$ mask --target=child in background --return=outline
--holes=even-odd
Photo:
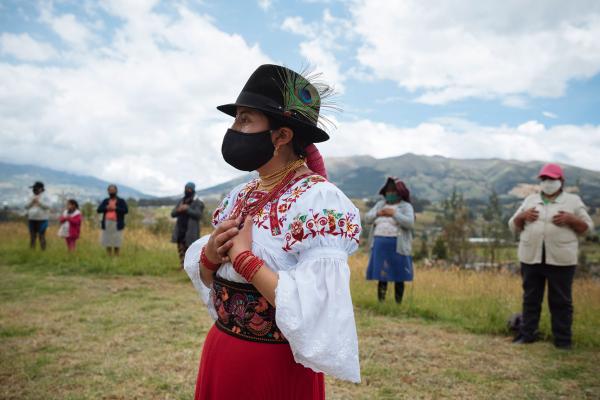
[[[69,199],[67,202],[66,208],[60,218],[61,225],[59,229],[59,236],[64,237],[69,251],[75,251],[76,241],[80,235],[80,229],[82,220],[77,200]]]

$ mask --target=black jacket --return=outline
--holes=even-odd
[[[128,213],[128,209],[127,204],[125,200],[117,196],[116,208],[117,220],[117,230],[121,230],[125,227],[125,223],[124,216]],[[109,198],[105,198],[97,208],[97,213],[103,213],[101,224],[101,228],[104,230],[106,229],[105,222],[107,209]]]
[[[188,247],[200,237],[200,224],[205,206],[203,202],[195,197],[186,212],[187,216],[189,217],[185,237],[185,245]],[[176,223],[172,235],[172,242],[177,243],[179,238],[178,236],[179,230],[178,222]],[[181,204],[183,200],[180,200],[171,212],[171,216],[176,219],[179,215],[177,209]]]

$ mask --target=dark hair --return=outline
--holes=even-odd
[[[301,158],[306,158],[306,148],[310,143],[305,140],[298,135],[297,135],[295,131],[292,140],[292,145],[294,153]],[[271,116],[266,115],[269,121],[270,129],[275,130],[285,126],[285,127],[289,127],[294,132],[294,128],[285,123],[285,122]]]
[[[71,204],[76,208],[74,209],[79,209],[79,205],[77,201],[74,199],[69,199],[68,198],[67,203]]]
[[[115,189],[115,191],[119,192],[118,191],[117,185],[113,184],[109,184],[107,188],[107,190],[111,188],[111,187]]]

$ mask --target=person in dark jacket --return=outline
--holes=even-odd
[[[123,230],[125,226],[125,216],[128,212],[127,204],[125,200],[117,196],[118,189],[116,185],[110,184],[107,189],[109,197],[103,200],[97,209],[97,213],[103,214],[101,223],[102,233],[101,240],[102,246],[106,248],[108,256],[119,255],[119,250],[122,244]]]
[[[177,219],[172,236],[172,242],[177,244],[178,252],[180,260],[180,264],[182,268],[186,251],[191,244],[199,238],[200,234],[200,224],[204,208],[204,203],[195,196],[195,183],[189,182],[185,185],[183,198],[179,200],[177,204],[173,209],[171,213],[172,217]]]

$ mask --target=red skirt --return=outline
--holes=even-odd
[[[209,400],[216,399],[220,400],[259,399],[263,400],[276,399],[320,400],[325,398],[324,376],[295,362],[289,344],[277,344],[253,342],[237,338],[223,332],[214,325],[208,333],[203,347],[195,393],[195,400]]]

